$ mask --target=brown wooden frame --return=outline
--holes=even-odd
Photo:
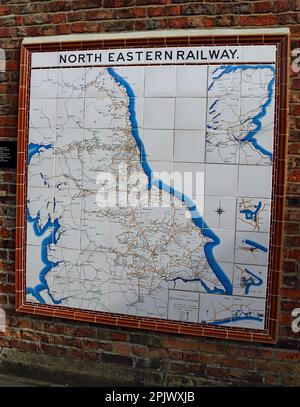
[[[16,308],[18,312],[71,319],[81,321],[91,322],[131,328],[227,339],[269,343],[275,343],[277,337],[279,301],[282,259],[284,208],[287,160],[288,74],[289,42],[289,36],[285,34],[246,35],[190,36],[184,31],[181,37],[173,37],[122,39],[122,33],[119,40],[60,42],[56,40],[26,45],[22,45],[21,51],[19,99],[18,142],[17,190],[16,229]],[[269,273],[267,292],[266,327],[264,331],[251,329],[213,326],[207,324],[191,323],[109,313],[87,311],[59,306],[26,303],[25,292],[26,228],[27,160],[28,132],[30,63],[32,52],[118,48],[179,46],[221,45],[277,45],[276,78],[275,128],[271,227],[270,232]]]

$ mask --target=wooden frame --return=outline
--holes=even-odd
[[[42,39],[37,39],[31,44],[23,44],[21,49],[19,107],[18,137],[17,197],[16,224],[16,308],[18,312],[71,319],[81,321],[99,323],[123,327],[218,338],[270,343],[275,343],[277,335],[280,282],[282,259],[283,220],[286,177],[288,86],[288,70],[289,38],[287,33],[253,34],[241,35],[240,30],[233,31],[228,35],[217,34],[208,36],[190,35],[186,29],[181,36],[163,35],[157,35],[150,38],[132,35],[132,38],[121,39],[123,34],[119,34],[119,38],[95,40],[87,38],[80,41],[58,41],[54,37],[46,41]],[[40,305],[26,303],[25,292],[26,228],[26,197],[28,128],[29,102],[29,86],[31,53],[62,50],[77,50],[138,47],[174,46],[175,45],[187,46],[212,45],[277,45],[277,85],[275,123],[275,136],[273,176],[271,237],[269,261],[269,282],[267,291],[266,327],[264,331],[242,328],[220,327],[195,323],[186,323],[182,322],[87,311],[59,306]]]

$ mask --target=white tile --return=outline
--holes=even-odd
[[[84,121],[84,111],[85,107],[83,98],[72,98],[68,99],[57,99],[57,107],[56,124],[57,128],[61,128],[66,129],[66,128],[73,129],[78,129],[82,128]]]
[[[55,162],[55,180],[54,178],[55,185],[61,184],[68,188],[76,188],[80,189],[82,185],[82,162],[78,159],[72,159],[62,158],[56,157]]]
[[[85,101],[84,108],[85,112],[84,117],[84,127],[88,129],[114,129],[114,117],[115,109],[110,98],[86,98]],[[83,116],[80,116],[81,121]]]
[[[226,277],[228,282],[231,283],[233,278],[233,263],[227,262],[223,262],[219,261],[217,262],[210,262],[210,265],[206,262],[200,273],[201,280],[200,289],[201,292],[205,293],[209,292],[209,290],[213,291],[217,289],[217,290],[221,290],[225,293],[225,289],[228,287],[224,287],[223,283],[217,276],[215,272],[216,267],[220,268]]]
[[[235,262],[240,263],[258,265],[268,265],[269,249],[269,233],[247,232],[236,232],[235,253]]]
[[[198,322],[199,302],[199,293],[179,290],[170,289],[168,292],[168,319],[187,322]]]
[[[271,194],[272,171],[272,167],[268,166],[260,166],[240,165],[239,168],[238,196],[243,197],[255,197],[270,198]]]
[[[174,174],[179,173],[182,177],[174,176],[175,181],[174,186],[177,191],[182,192],[189,197],[192,198],[192,196],[204,196],[204,191],[205,169],[205,164],[199,163],[180,163],[174,162]]]
[[[232,197],[236,196],[238,171],[238,166],[234,165],[226,164],[206,164],[205,187],[205,195],[212,195],[220,197],[223,196]]]
[[[57,131],[55,146],[55,153],[57,156],[61,156],[65,158],[82,158],[83,154],[83,130],[79,128],[73,129],[65,128],[60,131]]]
[[[176,66],[176,97],[206,97],[207,93],[207,66],[189,66],[185,65],[183,66]]]
[[[265,298],[266,294],[267,284],[267,274],[268,270],[267,266],[259,266],[240,264],[235,264],[234,268],[233,291],[233,295],[244,296],[258,297]]]
[[[229,98],[208,98],[207,101],[208,105],[207,114],[207,127],[209,130],[213,130],[221,132],[229,132],[229,136],[232,129],[236,132],[241,130],[241,112],[240,114],[241,105],[240,98],[227,97]]]
[[[216,237],[216,239],[213,239],[214,247],[211,255],[209,255],[209,260],[213,261],[222,262],[228,262],[232,263],[234,258],[234,241],[235,237],[234,235],[234,231],[228,230],[212,230]],[[220,241],[218,244],[218,240]]]
[[[176,98],[175,121],[175,129],[187,129],[185,130],[194,129],[205,129],[206,123],[206,98]]]
[[[62,69],[58,70],[57,82],[57,97],[66,99],[71,98],[77,98],[84,97],[85,88],[85,84],[86,68],[69,68],[67,69]]]
[[[80,226],[80,220],[66,219],[62,219],[61,222],[61,226],[59,229],[58,233],[59,237],[55,245],[59,248],[66,248],[70,249],[79,250],[80,246],[80,235],[81,231]]]
[[[200,300],[199,323],[203,323],[219,325],[220,324],[227,325],[231,321],[232,317],[232,309],[231,311],[232,303],[232,297],[230,296],[207,294],[201,293]]]
[[[144,145],[144,152],[148,161],[163,161],[167,162],[173,160],[173,130],[158,130],[150,129],[148,130],[144,130],[139,133],[141,137]]]
[[[35,52],[37,53],[32,53],[31,66],[33,68],[39,68],[46,67],[57,66],[58,62],[58,57],[59,53],[57,52]]]
[[[209,228],[218,229],[227,229],[231,230],[235,229],[235,224],[236,202],[236,198],[217,197],[211,196],[205,196],[204,213],[204,219]]]
[[[232,321],[227,325],[238,328],[261,329],[260,330],[264,329],[264,324],[266,307],[266,303],[264,299],[258,298],[247,298],[237,296],[232,298],[232,305],[231,309],[232,315]]]
[[[228,128],[226,132],[223,130],[208,130],[206,133],[206,150],[205,161],[208,163],[229,163],[233,164],[238,163],[239,155],[240,144],[239,142],[240,132],[235,130],[234,128]]]
[[[89,67],[91,68],[86,68],[85,87],[85,97],[90,99],[91,98],[101,99],[114,97],[118,97],[123,96],[123,94],[115,81],[105,68],[93,67]]]
[[[57,94],[57,81],[58,69],[32,69],[31,72],[30,96],[30,99],[38,99],[45,98],[49,99],[52,98],[56,98]]]
[[[143,97],[144,95],[144,88],[145,72],[145,68],[142,66],[136,66],[132,67],[125,66],[121,67],[118,67],[114,68],[117,73],[130,84],[131,87],[136,98],[137,97]]]
[[[53,211],[53,215],[56,219],[61,217],[65,219],[81,219],[81,207],[82,199],[78,190],[76,189],[68,189],[62,186],[54,188],[55,203]]]
[[[32,288],[39,284],[40,281],[39,278],[41,270],[45,267],[44,261],[43,263],[42,258],[41,246],[34,245],[27,244],[26,251],[26,288],[30,287]]]
[[[262,165],[272,165],[273,157],[273,152],[274,136],[273,132],[258,132],[255,136],[255,140],[260,148],[256,147],[255,143],[248,141],[244,141],[240,143],[239,158],[239,164]],[[248,133],[244,133],[242,137],[246,138]]]
[[[242,61],[240,62],[252,62],[254,61],[255,63],[260,62],[275,62],[276,58],[276,46],[272,45],[253,45],[251,46],[243,46],[242,49]]]
[[[54,178],[54,159],[45,158],[41,155],[36,155],[32,157],[32,158],[28,167],[28,185],[41,188],[50,188],[53,186]]]
[[[253,64],[253,66],[249,65],[249,68],[245,70],[242,70],[242,81],[241,96],[244,97],[255,97],[255,98],[268,96],[270,83],[274,79],[275,73],[275,65],[269,64],[260,66]],[[272,97],[274,97],[274,84],[273,87],[273,92]]]
[[[56,119],[57,99],[49,99],[45,98],[43,99],[30,99],[29,127],[42,128],[50,128],[55,129],[56,125]]]
[[[213,66],[209,66],[208,71],[208,97],[225,98],[239,98],[241,90],[241,70],[239,69],[232,71],[227,73],[227,70],[230,65],[215,65]]]
[[[174,97],[175,93],[176,66],[152,66],[150,67],[145,67],[145,97]]]
[[[48,221],[49,216],[53,210],[54,202],[54,195],[53,188],[44,188],[36,187],[29,185],[27,191],[27,207],[29,214],[32,218],[41,217],[39,222],[42,228]]]
[[[205,150],[205,130],[175,130],[174,156],[174,161],[185,162],[204,162]]]
[[[54,128],[29,128],[29,137],[28,144],[32,143],[34,144],[38,144],[45,145],[54,144],[54,143],[56,139],[56,129]]]
[[[270,224],[270,205],[271,203],[269,199],[257,198],[238,198],[237,203],[237,224],[236,229],[239,231],[267,232],[269,232]]]
[[[258,131],[267,132],[273,132],[274,128],[274,98],[272,98],[269,105],[268,96],[264,96],[260,98],[254,97],[241,98],[241,115],[240,119],[243,124],[243,131],[248,131],[246,132],[254,131],[254,137]],[[264,104],[266,106],[263,108]],[[263,115],[263,110],[265,112]]]
[[[174,100],[176,99],[170,98],[144,98],[144,128],[149,129],[174,129]]]
[[[93,220],[91,221],[86,220],[82,220],[81,229],[81,250],[83,251],[87,250],[92,251],[104,251],[108,250],[109,240],[109,222],[101,222]]]

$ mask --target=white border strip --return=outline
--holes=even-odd
[[[193,29],[171,30],[138,31],[136,32],[123,32],[88,34],[76,34],[51,36],[25,37],[22,42],[23,45],[34,44],[63,43],[81,41],[124,40],[128,39],[159,38],[182,37],[184,36],[189,37],[194,37],[201,36],[199,37],[214,36],[230,36],[235,35],[239,36],[252,35],[273,35],[271,34],[287,35],[291,34],[289,28],[283,27],[284,28],[266,28],[260,29],[256,28],[246,29]]]

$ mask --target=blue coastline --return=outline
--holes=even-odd
[[[221,320],[217,320],[213,322],[210,322],[211,325],[223,325],[236,322],[243,321],[254,321],[263,322],[263,317],[249,316],[237,316],[239,317],[234,317]]]
[[[247,239],[246,238],[243,242],[248,245],[252,247],[250,248],[256,249],[262,251],[266,253],[268,252],[268,248],[264,246],[257,242]]]
[[[41,251],[41,259],[44,265],[42,269],[39,274],[39,279],[40,283],[34,287],[27,288],[26,293],[31,295],[35,298],[42,304],[46,303],[45,302],[41,295],[42,291],[46,290],[53,304],[60,304],[62,300],[55,300],[51,294],[49,288],[46,278],[46,276],[50,270],[60,264],[60,262],[53,262],[49,261],[48,256],[48,249],[50,244],[57,244],[56,234],[60,227],[58,219],[55,219],[52,223],[49,216],[47,223],[41,229],[40,222],[40,214],[39,212],[35,218],[32,218],[27,207],[27,223],[32,225],[34,233],[38,238],[50,231],[49,235],[43,239],[40,247]]]
[[[274,155],[259,144],[256,138],[257,133],[262,130],[262,124],[261,119],[267,114],[267,109],[270,105],[272,101],[274,91],[275,77],[275,66],[266,64],[256,65],[245,65],[229,66],[223,66],[214,70],[213,74],[220,70],[221,72],[216,76],[212,79],[218,79],[227,74],[234,72],[238,70],[255,69],[269,69],[274,73],[273,77],[269,83],[267,89],[267,98],[266,102],[262,105],[257,115],[252,118],[248,118],[245,122],[250,120],[256,127],[248,132],[246,136],[240,142],[250,142],[256,150],[260,151],[260,152],[268,157],[272,160]],[[209,87],[209,91],[213,86],[214,82],[213,81]]]
[[[248,295],[250,290],[252,286],[261,286],[263,283],[263,279],[256,275],[254,273],[247,269],[245,269],[245,272],[251,277],[247,278],[243,278],[241,282],[242,283],[242,287],[245,288],[245,294]]]
[[[31,294],[36,300],[42,304],[46,303],[41,294],[41,292],[46,290],[53,304],[57,305],[61,304],[61,300],[55,300],[50,291],[46,278],[46,276],[50,270],[59,265],[62,262],[51,262],[48,258],[48,251],[50,243],[56,244],[58,240],[56,237],[60,226],[59,220],[55,219],[52,223],[50,217],[49,217],[46,224],[41,229],[40,219],[40,215],[39,211],[35,218],[31,216],[27,206],[27,224],[31,226],[36,237],[41,237],[46,234],[49,235],[42,240],[40,249],[41,260],[44,265],[39,274],[39,281],[41,282],[34,287],[28,287],[26,290],[26,294]],[[40,144],[29,143],[28,148],[28,159],[29,165],[33,156],[40,153],[44,149],[48,149],[53,148],[53,144],[44,145]]]
[[[30,163],[32,158],[35,154],[39,154],[42,149],[49,149],[53,148],[53,144],[44,145],[42,144],[29,143],[28,146],[28,163]]]
[[[212,240],[204,245],[204,252],[208,263],[214,273],[224,288],[223,291],[216,287],[214,290],[210,290],[204,283],[204,286],[209,293],[221,293],[229,295],[232,295],[233,287],[231,282],[215,259],[213,249],[220,244],[220,239],[207,225],[202,218],[194,202],[187,196],[181,192],[177,191],[172,187],[164,183],[162,180],[154,178],[152,170],[147,160],[144,144],[141,139],[139,133],[135,110],[135,95],[129,83],[112,68],[107,68],[108,72],[117,83],[119,85],[125,88],[129,101],[129,116],[131,124],[131,129],[132,133],[140,152],[140,163],[144,172],[148,178],[148,188],[155,186],[182,201],[190,212],[193,223],[200,229],[203,235]]]

